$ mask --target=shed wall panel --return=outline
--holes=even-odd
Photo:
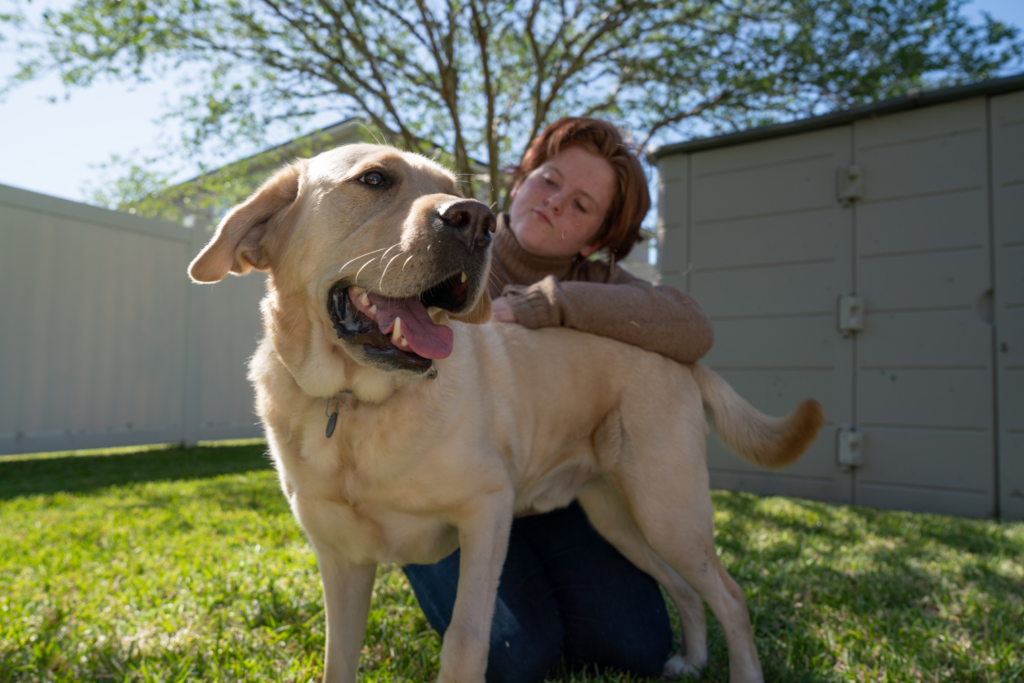
[[[1001,500],[1000,516],[1007,519],[1019,520],[1024,518],[1024,483],[1024,449],[1024,430],[1007,430],[1002,433],[1000,440],[1000,472],[1001,484],[1000,488]]]
[[[36,351],[27,356],[29,372],[24,378],[19,431],[35,432],[58,428],[76,430],[101,427],[180,427],[181,376],[184,362],[184,288],[159,287],[169,274],[179,273],[188,256],[187,245],[44,215],[31,222],[27,215],[17,224],[21,239],[36,241],[40,247],[36,262],[39,267],[21,287],[32,299],[27,344]]]
[[[665,217],[662,223],[664,229],[672,230],[684,227],[688,208],[688,201],[686,183],[686,178],[672,180],[666,180],[659,186],[659,208]]]
[[[972,309],[953,311],[944,310],[904,311],[869,315],[869,326],[858,346],[858,361],[861,372],[883,371],[887,369],[942,367],[985,371],[990,367],[991,355],[988,331],[978,325],[978,313]],[[962,330],[957,334],[950,334],[951,329]]]
[[[704,170],[698,160],[712,152],[694,154],[693,187],[698,200],[694,203],[692,217],[695,225],[709,225],[716,222],[741,218],[830,208],[835,196],[833,155],[826,152],[804,157],[783,159],[771,164],[756,164],[731,170],[712,172]],[[831,172],[823,173],[823,168]]]
[[[1005,314],[1011,314],[1015,310],[1024,308],[1024,274],[1020,266],[1024,265],[1024,241],[1018,242],[1010,238],[1002,241],[996,248],[997,277],[998,297],[1001,306],[1000,310]],[[1010,196],[1004,198],[1004,204],[1010,204],[1018,206],[1024,212],[1024,188],[1018,193],[1005,193]]]
[[[4,254],[0,277],[0,370],[5,378],[0,387],[0,452],[26,452],[54,448],[80,448],[89,442],[140,443],[134,439],[178,440],[181,435],[185,321],[185,287],[166,287],[171,278],[180,278],[190,253],[185,230],[175,240],[162,223],[155,229],[139,218],[139,231],[125,227],[122,217],[86,206],[85,218],[112,216],[109,225],[68,216],[68,202],[53,202],[53,212],[12,202],[0,204],[0,253]],[[0,199],[20,198],[8,189]]]
[[[657,229],[659,282],[685,291],[689,290],[688,274],[689,254],[688,236],[689,220],[689,158],[684,156],[666,160],[664,174],[659,164],[658,209],[658,222]]]
[[[697,152],[690,155],[694,160],[700,159],[699,166],[695,165],[691,168],[694,174],[713,174],[726,173],[759,167],[786,166],[804,159],[815,158],[838,153],[845,161],[849,160],[849,142],[840,131],[849,131],[848,126],[838,126],[834,128],[804,134]],[[834,177],[834,168],[829,168],[830,178]]]
[[[833,315],[837,296],[849,286],[835,276],[836,266],[834,260],[822,260],[818,262],[794,264],[784,263],[732,269],[701,269],[694,267],[691,276],[691,293],[714,319],[767,316]],[[699,259],[699,254],[695,252],[693,257]]]
[[[989,459],[990,442],[983,431],[944,429],[925,431],[888,427],[879,427],[869,430],[866,447],[872,455],[864,469],[857,474],[858,487],[864,484],[888,484],[929,487],[940,489],[948,488],[948,481],[951,476],[958,482],[958,490],[981,495],[987,494],[991,486],[990,469],[984,461]],[[931,465],[922,467],[920,462],[900,456],[910,451],[920,451],[924,461],[932,459]],[[957,457],[948,457],[951,452]]]
[[[823,434],[802,459],[781,473],[767,473],[741,461],[715,441],[709,443],[708,461],[713,484],[760,493],[788,494],[835,501],[850,501],[850,476],[841,472],[835,462],[835,429],[852,420],[852,341],[841,338],[835,326],[835,301],[841,292],[852,287],[851,211],[838,205],[835,194],[836,169],[851,158],[850,128],[839,128],[781,141],[773,141],[692,154],[690,168],[690,290],[716,325],[716,344],[704,361],[720,372],[744,398],[769,415],[786,415],[805,397],[814,396],[824,404],[827,423]]]
[[[944,310],[974,308],[980,296],[986,293],[991,286],[989,252],[986,244],[984,249],[976,248],[928,253],[911,253],[896,256],[861,258],[858,263],[858,291],[865,299],[865,307],[869,316],[894,311]],[[865,334],[861,338],[870,344],[869,335]],[[978,326],[985,324],[979,319],[975,319]]]
[[[849,353],[835,339],[835,316],[831,312],[818,316],[790,317],[781,325],[778,318],[748,319],[719,319],[714,323],[715,334],[714,355],[709,358],[717,361],[714,367],[718,371],[746,368],[752,370],[758,368],[801,368],[819,370],[831,370],[840,361],[836,354]],[[726,363],[743,360],[739,366],[731,366]],[[794,337],[801,339],[802,343],[794,343]]]
[[[994,313],[997,333],[995,347],[998,399],[1000,498],[1000,512],[1004,518],[1024,520],[1024,91],[992,98],[990,103],[992,163],[993,248],[995,277],[994,296]]]
[[[265,277],[231,278],[221,285],[202,287],[190,283],[185,272],[190,259],[208,235],[178,226],[0,186],[0,454],[96,448],[261,435],[252,409],[252,391],[245,379],[245,362],[254,349],[261,324],[258,304]],[[206,318],[194,316],[197,302],[205,305]]]
[[[684,275],[688,268],[687,230],[682,225],[674,227],[666,228],[659,233],[659,253],[658,258],[659,270],[663,275],[679,273]],[[686,289],[685,283],[682,288]]]
[[[1011,365],[1000,376],[1000,401],[1001,405],[1005,402],[1012,406],[1016,405],[1024,406],[1024,368]],[[1000,426],[1011,434],[1019,434],[1024,435],[1024,410],[1012,410],[1001,413]],[[1024,331],[1024,311],[1014,311],[1012,316],[1004,314],[1004,318],[1011,318],[1010,322],[1015,329]],[[1024,334],[1017,339],[1024,341]]]
[[[979,312],[991,288],[986,103],[984,97],[970,100],[857,122],[854,126],[855,162],[864,169],[864,197],[855,208],[856,290],[865,301],[865,327],[857,336],[856,420],[865,431],[865,466],[856,472],[855,502],[900,507],[929,505],[931,511],[985,516],[995,511],[995,478],[993,406],[992,327]],[[943,439],[944,429],[969,433],[973,449],[965,449],[958,439]],[[916,481],[904,473],[916,469],[923,473]],[[920,494],[906,493],[919,486]],[[975,475],[965,480],[965,470]]]
[[[926,251],[933,252],[974,248],[985,249],[989,241],[989,226],[976,218],[986,210],[988,199],[985,193],[972,190],[909,198],[896,202],[863,203],[857,206],[857,252],[862,259]]]
[[[858,149],[870,149],[878,147],[898,148],[924,140],[932,140],[944,145],[949,139],[978,133],[984,129],[985,98],[978,97],[947,104],[918,109],[886,116],[864,119],[856,122]]]
[[[932,428],[959,428],[984,430],[990,434],[993,414],[991,374],[974,370],[886,369],[877,371],[861,370],[858,374],[858,423],[867,428],[893,426],[922,429],[922,434]],[[908,451],[899,457],[914,458],[920,454],[916,451]],[[949,487],[956,488],[958,482],[950,476]],[[956,463],[948,462],[948,469],[953,472],[957,467]],[[991,472],[993,459],[989,456],[987,466]]]
[[[772,388],[816,371],[817,382],[804,382],[825,404],[830,430],[814,447],[833,442],[835,428],[850,421],[865,430],[867,462],[851,484],[852,500],[863,504],[981,516],[999,509],[1004,516],[1024,519],[1024,203],[1024,92],[989,98],[979,97],[858,121],[851,125],[662,158],[670,166],[675,188],[686,177],[689,193],[671,196],[661,224],[686,228],[663,241],[670,251],[686,242],[688,276],[677,262],[662,282],[686,284],[716,324],[716,344],[705,360],[762,410],[779,414],[792,408],[770,401]],[[788,476],[788,490],[837,491],[834,462],[813,452],[795,467],[819,459],[820,468],[764,476],[714,443],[709,446],[709,465],[714,483],[764,493],[776,492]],[[866,301],[865,327],[850,340],[834,334],[836,297],[850,289]],[[864,169],[864,195],[849,209],[840,208],[835,199],[835,169],[852,161]],[[849,414],[843,414],[843,359],[849,355]]]
[[[693,232],[692,247],[695,254],[699,254],[699,259],[693,263],[696,271],[706,272],[717,269],[753,268],[765,264],[776,266],[789,263],[832,263],[836,252],[848,248],[842,228],[835,222],[845,220],[844,213],[836,212],[834,206],[826,209],[814,209],[775,216],[748,218],[717,222],[712,228],[705,225]]]
[[[889,201],[948,192],[981,191],[985,185],[986,156],[984,126],[967,134],[958,135],[953,131],[945,138],[916,140],[907,144],[866,148],[858,145],[856,162],[864,169],[865,201]],[[879,120],[870,123],[883,126],[885,121]],[[978,113],[980,118],[983,112],[983,106]],[[858,121],[857,128],[859,134],[861,125]],[[898,116],[914,116],[910,113]]]
[[[261,319],[258,314],[260,301],[266,292],[266,275],[255,271],[244,277],[229,277],[216,285],[201,287],[198,297],[202,297],[202,326],[200,406],[201,406],[200,438],[210,438],[211,430],[234,429],[249,436],[258,436],[262,434],[254,408],[254,391],[246,376],[248,360],[253,354],[263,331]]]

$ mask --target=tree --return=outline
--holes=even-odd
[[[69,11],[45,13],[45,38],[35,43],[16,80],[25,81],[56,69],[68,87],[83,87],[102,77],[143,81],[189,68],[194,89],[169,113],[186,123],[185,155],[218,146],[229,149],[240,140],[261,142],[270,123],[297,123],[326,108],[367,118],[390,142],[415,151],[437,143],[449,150],[456,173],[470,174],[472,157],[487,163],[491,202],[509,201],[499,173],[547,123],[564,114],[605,116],[637,132],[639,145],[691,130],[695,121],[716,132],[833,110],[900,94],[910,89],[986,79],[1021,60],[1020,32],[987,16],[981,24],[971,24],[962,13],[966,0],[326,0],[78,0]]]

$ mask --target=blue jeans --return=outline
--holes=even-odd
[[[517,519],[513,522],[507,557],[501,576],[492,628],[486,683],[531,683],[543,681],[548,669],[562,658],[571,668],[592,667],[616,669],[645,676],[659,676],[672,648],[673,640],[666,605],[656,582],[629,562],[594,530],[580,506],[576,503],[563,510]],[[446,631],[452,616],[459,574],[459,551],[433,565],[408,565],[403,568],[430,625],[441,634]]]

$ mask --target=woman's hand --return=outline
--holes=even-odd
[[[492,300],[491,304],[492,310],[492,320],[500,322],[516,322],[514,314],[511,307],[508,302],[506,297],[500,297]]]

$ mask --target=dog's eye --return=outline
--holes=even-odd
[[[362,183],[373,186],[382,186],[385,184],[386,180],[383,174],[377,171],[370,171],[363,175],[360,179]]]

